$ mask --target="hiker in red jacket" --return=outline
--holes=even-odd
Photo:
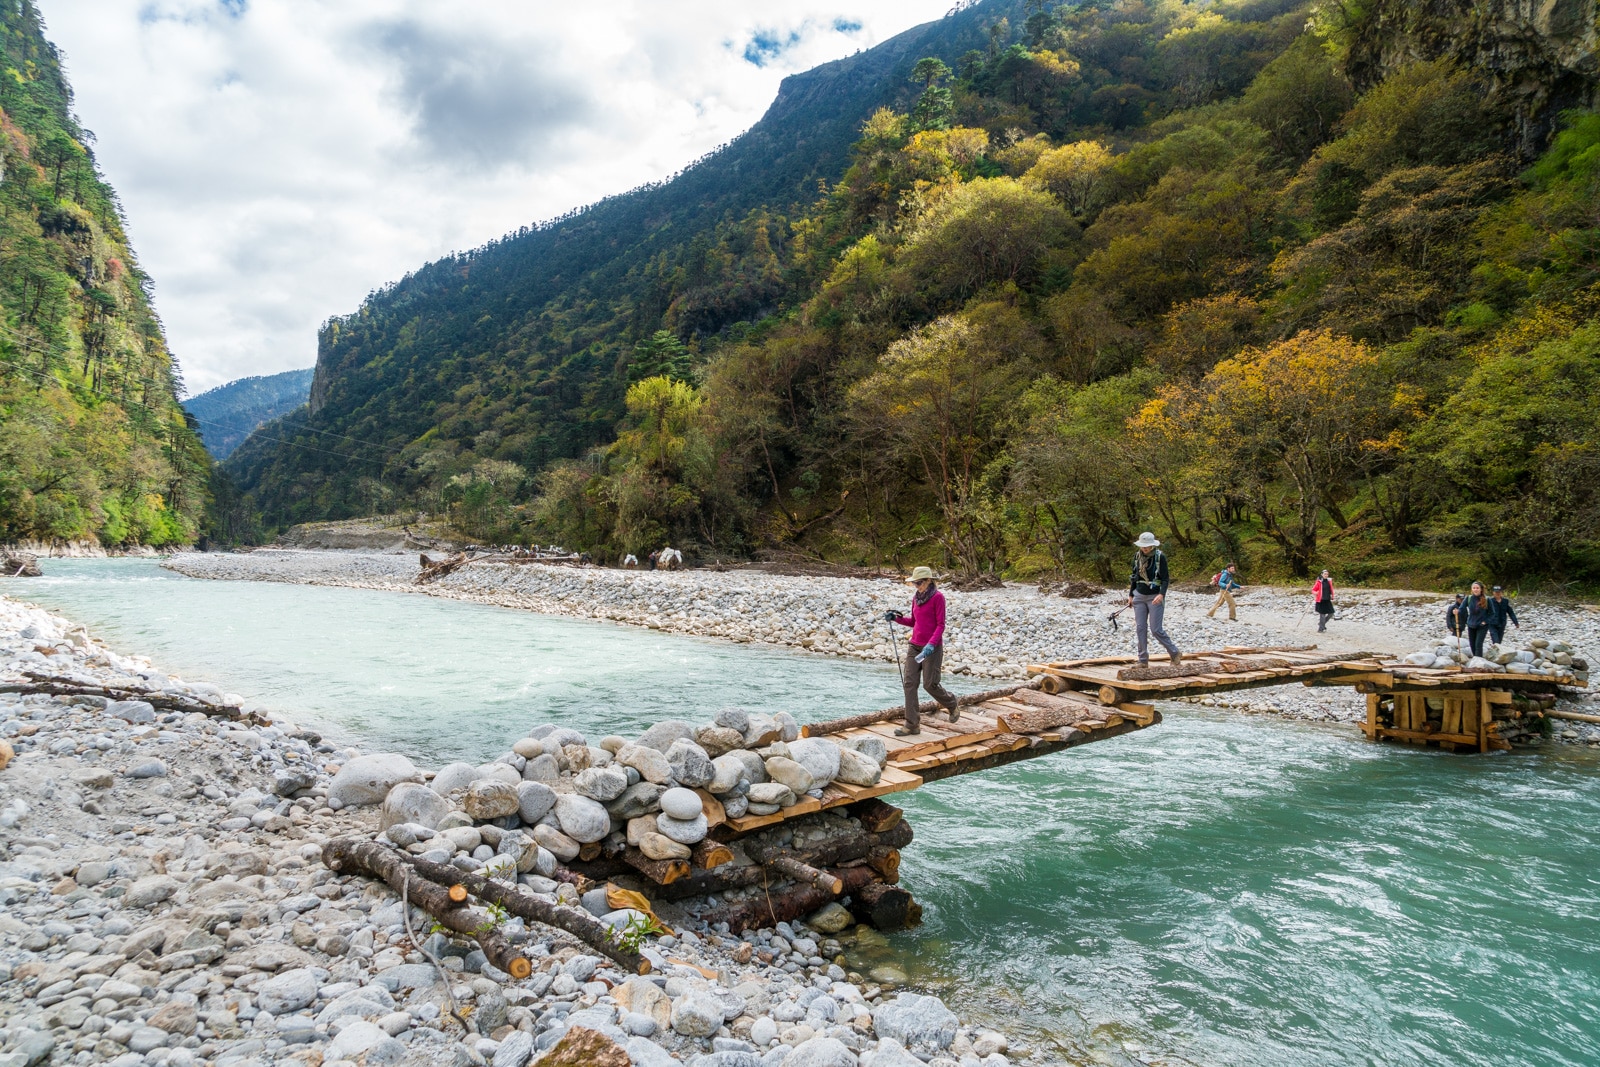
[[[945,598],[936,587],[931,568],[919,565],[906,581],[916,587],[910,617],[891,611],[884,616],[887,620],[912,629],[902,670],[905,707],[905,725],[894,731],[899,737],[920,734],[920,704],[918,696],[919,683],[938,703],[946,708],[952,723],[961,717],[957,698],[941,685],[943,635],[945,622]]]
[[[1335,597],[1334,590],[1328,570],[1324,569],[1313,586],[1314,609],[1318,615],[1318,633],[1325,632],[1327,621],[1333,615],[1335,608]]]

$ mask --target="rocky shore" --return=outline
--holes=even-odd
[[[413,555],[262,549],[246,554],[182,554],[164,564],[174,571],[197,578],[270,581],[402,591],[734,641],[774,644],[826,655],[892,663],[895,651],[883,610],[904,609],[909,595],[898,580],[784,576],[748,571],[640,571],[534,564],[474,563],[428,585],[416,585],[418,566]],[[1258,586],[1240,596],[1238,622],[1206,617],[1215,594],[1174,589],[1170,594],[1166,628],[1185,649],[1314,644],[1330,650],[1364,650],[1403,656],[1442,637],[1447,596],[1396,590],[1341,590],[1339,615],[1325,634],[1317,634],[1307,591]],[[947,591],[946,672],[958,677],[1022,679],[1026,663],[1123,654],[1132,651],[1131,621],[1125,613],[1115,631],[1106,616],[1121,604],[1119,590],[1094,598],[1062,598],[1022,584],[974,592]],[[1212,705],[1313,721],[1356,722],[1365,716],[1364,698],[1350,690],[1289,686],[1211,699]],[[1600,649],[1600,613],[1575,603],[1521,599],[1517,638],[1538,636],[1584,649]],[[1565,721],[1555,738],[1600,745],[1600,725]],[[1600,712],[1593,700],[1574,709]]]
[[[288,721],[266,722],[211,685],[184,682],[99,644],[81,626],[0,597],[0,1067],[102,1063],[126,1067],[296,1063],[311,1067],[378,1065],[665,1067],[997,1067],[1029,1058],[998,1033],[967,1027],[936,998],[896,989],[893,969],[866,968],[882,937],[836,916],[732,936],[683,919],[673,935],[646,942],[649,976],[628,974],[563,932],[513,917],[498,928],[534,966],[520,982],[495,969],[469,940],[451,940],[380,882],[327,869],[323,848],[335,838],[373,838],[382,828],[373,797],[353,795],[338,771],[361,765],[361,752],[336,748]],[[451,840],[451,858],[483,868],[497,856],[479,830],[477,842]],[[142,700],[97,696],[138,690]]]

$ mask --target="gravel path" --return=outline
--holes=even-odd
[[[274,581],[403,591],[743,642],[761,642],[881,662],[894,660],[884,610],[908,605],[907,588],[895,580],[778,576],[749,571],[633,571],[524,564],[475,563],[429,586],[416,586],[417,562],[410,555],[261,549],[248,554],[185,554],[170,559],[167,568],[197,578]],[[1239,621],[1206,617],[1215,594],[1174,590],[1170,595],[1166,628],[1184,649],[1311,644],[1333,651],[1369,651],[1398,655],[1433,646],[1442,635],[1446,597],[1403,590],[1367,589],[1339,591],[1340,613],[1320,635],[1309,609],[1309,590],[1253,586],[1239,597]],[[1105,616],[1123,602],[1116,591],[1089,600],[1043,595],[1033,586],[1011,584],[1001,589],[964,593],[947,589],[946,671],[959,677],[1022,678],[1026,663],[1132,653],[1134,649],[1129,615],[1114,633]],[[1285,686],[1215,699],[1212,704],[1320,721],[1355,721],[1364,716],[1364,700],[1352,691]],[[1512,637],[1563,639],[1578,649],[1600,651],[1600,610],[1574,603],[1522,598],[1517,601],[1522,626]],[[1600,729],[1568,722],[1568,740],[1600,742]],[[1581,710],[1600,711],[1587,701]]]

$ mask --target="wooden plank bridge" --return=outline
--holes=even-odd
[[[1037,688],[1023,688],[964,707],[960,721],[951,724],[941,715],[924,715],[919,736],[896,737],[894,713],[804,726],[807,736],[876,737],[889,752],[881,782],[870,787],[831,783],[819,798],[807,797],[775,814],[726,819],[727,831],[740,835],[812,813],[920,787],[925,783],[1046,755],[1154,726],[1163,719],[1151,702],[1297,683],[1307,686],[1349,686],[1367,695],[1367,720],[1360,726],[1370,739],[1435,745],[1449,750],[1482,752],[1511,746],[1496,736],[1495,719],[1513,715],[1518,692],[1550,692],[1558,684],[1547,676],[1412,667],[1369,653],[1325,653],[1313,646],[1265,648],[1233,647],[1184,655],[1181,664],[1140,667],[1133,656],[1054,662],[1027,667]]]

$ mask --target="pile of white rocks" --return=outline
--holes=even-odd
[[[646,948],[657,968],[649,977],[626,975],[558,931],[510,918],[501,929],[534,964],[534,974],[519,982],[493,970],[474,946],[428,933],[429,918],[414,908],[409,917],[389,887],[364,877],[335,874],[319,862],[323,844],[334,838],[376,833],[392,782],[361,802],[355,769],[375,762],[399,768],[398,756],[364,757],[287,724],[240,723],[91,696],[0,693],[0,735],[14,751],[0,779],[0,1067],[109,1063],[121,1067],[256,1067],[274,1063],[326,1067],[522,1067],[537,1062],[568,1067],[561,1045],[570,1034],[596,1033],[602,1067],[1002,1067],[1009,1062],[1004,1036],[961,1023],[938,999],[895,990],[844,969],[850,917],[842,908],[736,938],[692,921]],[[101,686],[114,685],[215,701],[216,688],[180,680],[106,647],[64,619],[0,597],[0,683],[19,683],[24,668]],[[500,828],[491,821],[473,827],[480,841],[464,854],[451,842],[452,861],[478,856]],[[408,932],[426,940],[444,967],[441,977]],[[452,1003],[463,1009],[466,1030],[449,1015]],[[464,804],[471,788],[450,792]]]
[[[1566,642],[1532,637],[1520,650],[1506,645],[1489,644],[1481,657],[1472,655],[1466,638],[1448,637],[1432,648],[1419,650],[1404,657],[1404,662],[1415,666],[1433,668],[1461,667],[1468,671],[1544,676],[1559,684],[1588,684],[1588,661]]]
[[[497,760],[483,764],[453,763],[440,768],[428,784],[404,756],[364,756],[344,766],[329,786],[333,806],[381,801],[381,839],[419,855],[490,876],[516,881],[553,896],[561,887],[550,879],[558,864],[577,860],[585,845],[601,845],[608,855],[634,846],[650,860],[686,859],[709,832],[707,805],[714,802],[727,817],[774,814],[809,797],[818,797],[831,782],[870,787],[880,780],[888,753],[881,739],[801,738],[798,724],[785,712],[770,718],[727,707],[699,727],[679,719],[656,723],[634,740],[609,735],[592,746],[577,730],[540,724]]]

